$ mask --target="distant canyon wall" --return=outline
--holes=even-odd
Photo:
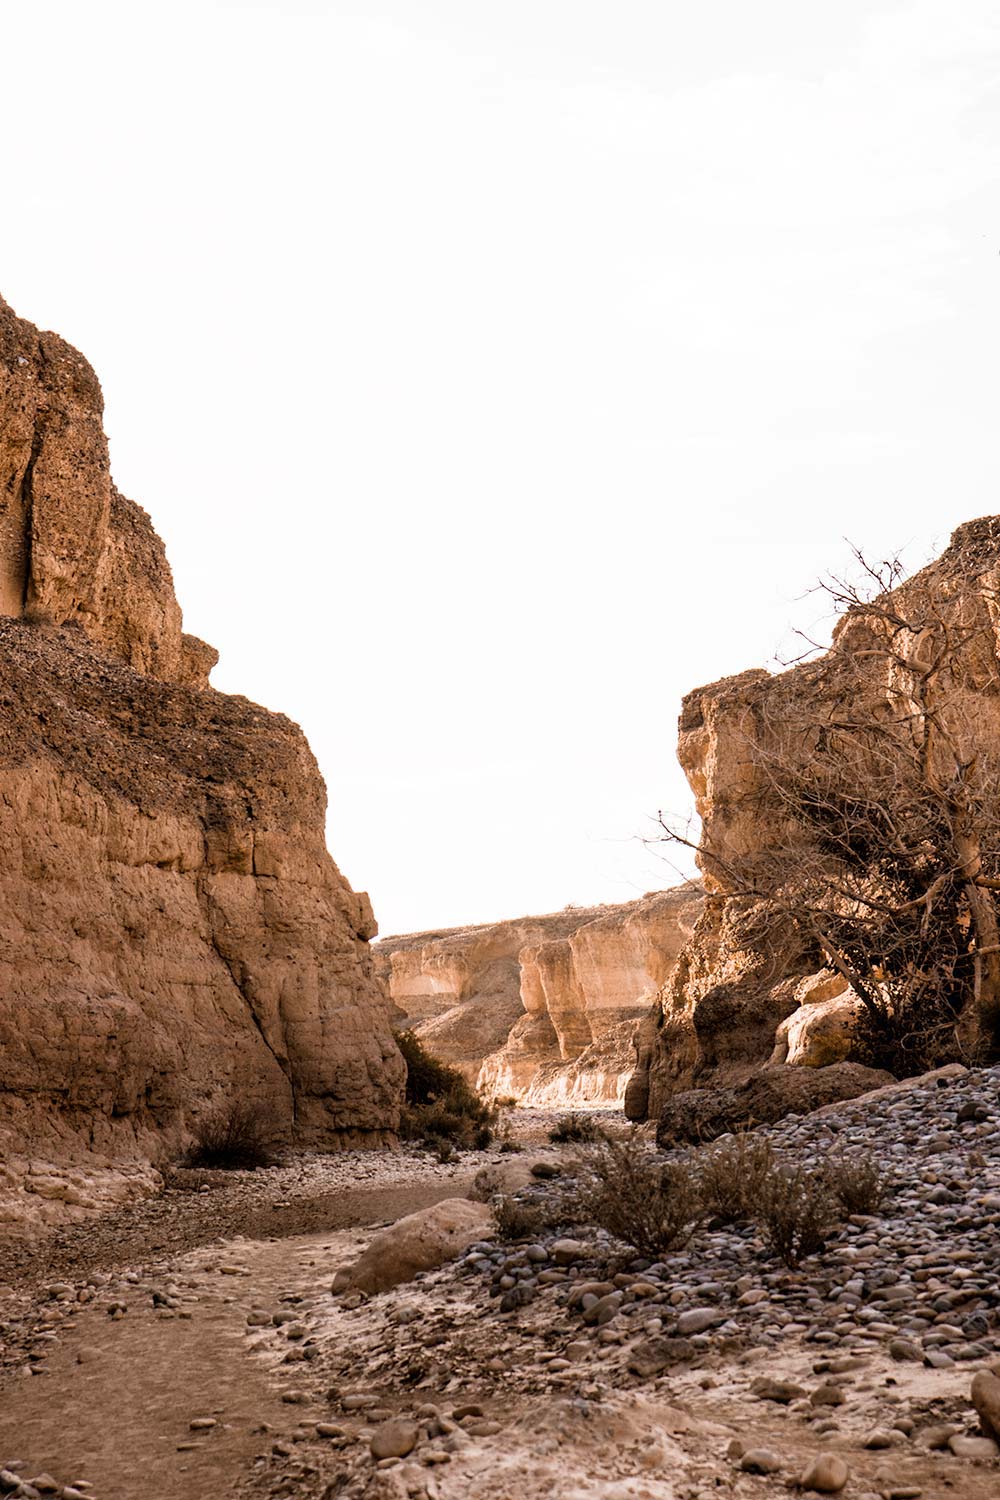
[[[541,1105],[619,1102],[634,1064],[636,1028],[660,987],[669,979],[678,955],[690,937],[702,902],[699,888],[684,887],[620,905],[578,909],[480,926],[389,938],[374,945],[375,964],[395,1008],[395,1025],[412,1027],[433,1054],[454,1065],[491,1095]]]

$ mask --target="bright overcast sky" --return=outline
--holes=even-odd
[[[691,800],[673,756],[681,693],[767,659],[818,606],[799,597],[824,566],[844,563],[845,539],[924,560],[961,520],[1000,508],[997,437],[1000,257],[1000,12],[992,0],[836,0],[339,0],[112,4],[34,0],[4,11],[3,294],[19,313],[77,343],[102,377],[116,482],[150,511],[168,546],[187,627],[221,649],[215,684],[286,712],[304,725],[330,787],[329,847],[354,886],[370,889],[384,933],[630,898],[674,878],[642,843],[658,807],[684,811]]]

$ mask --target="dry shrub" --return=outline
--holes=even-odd
[[[830,1158],[824,1163],[821,1174],[828,1188],[847,1213],[868,1215],[876,1213],[885,1198],[890,1186],[890,1179],[880,1171],[875,1162],[866,1158],[852,1158],[843,1155]]]
[[[738,1222],[750,1216],[758,1206],[763,1187],[776,1165],[773,1150],[765,1139],[747,1134],[740,1134],[729,1140],[697,1153],[693,1160],[704,1205],[708,1212],[726,1222]]]
[[[505,1180],[507,1175],[502,1167],[494,1165],[489,1165],[481,1168],[475,1175],[472,1186],[468,1195],[471,1200],[487,1203],[505,1192]]]
[[[241,1101],[232,1101],[219,1107],[198,1121],[193,1128],[194,1139],[181,1161],[181,1165],[190,1168],[228,1170],[253,1170],[274,1165],[280,1157],[276,1143],[280,1130],[273,1114],[259,1105]]]
[[[586,1114],[569,1113],[560,1116],[553,1127],[548,1133],[549,1140],[556,1144],[573,1143],[589,1144],[599,1142],[606,1139],[606,1133],[599,1123]]]
[[[442,1063],[430,1055],[412,1031],[397,1034],[396,1040],[407,1066],[405,1101],[401,1115],[400,1132],[404,1139],[420,1141],[444,1160],[450,1159],[454,1148],[484,1148],[490,1144],[498,1112],[480,1097],[458,1070]]]
[[[759,1220],[766,1239],[788,1267],[795,1269],[805,1257],[821,1250],[841,1217],[840,1206],[822,1174],[801,1166],[779,1165],[768,1174],[761,1186],[755,1215]]]
[[[578,1203],[578,1222],[594,1223],[643,1254],[654,1259],[687,1240],[704,1213],[696,1177],[689,1163],[678,1162],[664,1163],[633,1134],[619,1140],[606,1139],[588,1152],[582,1166]]]
[[[565,1202],[562,1198],[539,1200],[528,1200],[509,1195],[503,1195],[494,1200],[494,1214],[496,1219],[498,1236],[503,1241],[531,1240],[566,1222]]]

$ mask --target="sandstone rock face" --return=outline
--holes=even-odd
[[[396,1009],[396,1025],[413,1027],[433,1054],[461,1068],[468,1078],[496,1096],[511,1096],[526,1104],[553,1105],[619,1102],[634,1061],[634,1038],[637,1022],[672,971],[678,953],[690,936],[702,902],[698,887],[687,887],[616,906],[578,909],[491,925],[391,938],[377,944],[373,952]]]
[[[0,303],[0,912],[0,1144],[10,1176],[32,1177],[31,1157],[97,1152],[106,1168],[127,1156],[162,1155],[202,1111],[230,1096],[251,1097],[273,1112],[284,1136],[313,1144],[385,1140],[396,1127],[403,1072],[367,944],[376,930],[367,896],[353,893],[327,854],[324,839],[325,787],[303,735],[289,720],[206,687],[215,652],[184,633],[164,550],[146,515],[111,485],[98,382],[83,358],[52,334],[40,334]]]
[[[987,517],[959,528],[942,558],[885,596],[882,614],[849,610],[838,623],[831,652],[817,664],[807,663],[777,675],[755,669],[696,690],[685,698],[680,716],[678,754],[694,794],[706,842],[719,858],[703,870],[707,898],[695,934],[639,1032],[637,1068],[627,1090],[626,1109],[633,1119],[656,1118],[672,1093],[696,1085],[741,1083],[770,1059],[813,1067],[847,1057],[853,997],[838,979],[809,1015],[795,1015],[811,1003],[799,987],[815,973],[822,956],[788,925],[783,932],[761,922],[760,912],[726,899],[733,891],[725,867],[751,868],[795,847],[800,833],[767,773],[768,758],[797,753],[805,767],[810,753],[806,740],[796,749],[787,726],[795,721],[829,722],[846,700],[876,721],[900,714],[902,669],[887,658],[886,640],[915,675],[923,669],[927,644],[920,635],[898,630],[898,617],[943,619],[964,642],[938,696],[950,742],[958,756],[995,755],[1000,745],[1000,633],[996,602],[1000,592],[1000,517]],[[858,781],[864,784],[864,764],[857,762]]]

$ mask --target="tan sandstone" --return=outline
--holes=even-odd
[[[690,937],[702,902],[699,887],[683,887],[619,905],[567,909],[558,913],[469,928],[430,932],[383,940],[373,950],[397,1013],[397,1026],[412,1026],[433,1054],[458,1067],[488,1093],[530,1104],[551,1106],[619,1102],[634,1063],[634,1034],[654,995],[671,974],[679,952]]]
[[[110,478],[99,383],[84,358],[54,335],[39,332],[0,302],[0,844],[0,1145],[7,1163],[6,1218],[27,1214],[24,1187],[39,1193],[31,1159],[89,1161],[97,1173],[126,1158],[156,1157],[175,1146],[200,1113],[231,1097],[251,1099],[273,1114],[281,1135],[314,1144],[386,1140],[396,1127],[403,1070],[371,963],[369,941],[376,929],[368,898],[353,892],[326,853],[325,788],[305,738],[288,719],[206,686],[216,652],[184,633],[162,544],[142,509],[116,492]]]

